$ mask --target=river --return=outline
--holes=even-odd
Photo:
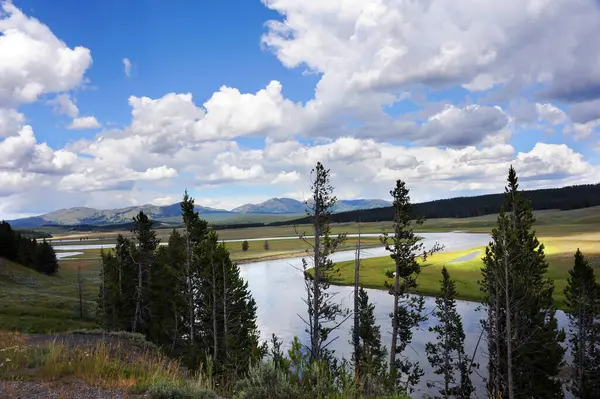
[[[308,343],[308,336],[305,331],[305,326],[299,316],[306,317],[307,310],[302,298],[306,296],[302,271],[302,258],[288,258],[284,259],[247,263],[240,266],[241,275],[247,282],[257,305],[258,324],[262,340],[269,340],[273,332],[283,341],[283,349],[288,349],[294,336],[298,336],[303,343]],[[446,252],[488,245],[490,235],[455,232],[448,233],[419,233],[426,248],[430,248],[437,242],[444,245]],[[428,327],[436,323],[435,318],[431,317],[415,331],[411,346],[405,353],[412,358],[418,360],[425,373],[419,386],[419,394],[436,394],[435,390],[426,387],[427,379],[435,377],[427,361],[425,354],[425,344],[434,339],[434,334],[428,331]],[[478,303],[458,300],[457,309],[462,318],[466,337],[465,347],[468,354],[472,355],[480,335],[480,319],[484,313],[476,311]],[[370,299],[375,305],[376,322],[381,326],[382,341],[388,345],[391,340],[391,324],[389,314],[392,309],[392,297],[384,290],[367,289]],[[340,337],[329,346],[335,350],[337,357],[351,358],[350,331],[352,320],[348,320],[331,337]],[[485,343],[483,339],[474,359],[481,364],[481,369],[471,377],[482,398],[483,381],[482,377],[485,373],[486,359],[484,353]],[[331,286],[330,291],[335,293],[344,307],[352,308],[352,300],[353,286]],[[80,244],[73,245],[54,246],[58,250],[77,251],[101,247],[109,248],[115,245]],[[361,258],[384,256],[389,254],[383,247],[362,250]],[[354,251],[345,251],[333,254],[332,260],[337,262],[354,259]],[[426,313],[430,315],[435,306],[434,298],[426,297]],[[565,313],[558,311],[557,316],[561,327],[566,328],[567,320]],[[252,238],[253,241],[266,240],[292,239],[297,237]]]
[[[301,271],[302,263],[301,257],[244,264],[240,268],[242,277],[247,281],[253,296],[257,303],[258,322],[262,340],[268,340],[273,332],[283,341],[286,350],[295,335],[304,343],[308,343],[308,336],[305,332],[305,325],[298,315],[306,318],[307,310],[302,298],[306,295]],[[436,242],[444,245],[446,250],[452,251],[488,245],[490,237],[486,234],[454,233],[422,233],[423,242],[428,249]],[[425,344],[434,339],[434,334],[428,331],[428,327],[437,321],[432,317],[415,331],[412,344],[405,354],[418,360],[425,373],[419,386],[420,394],[436,394],[435,390],[427,388],[426,381],[434,376],[425,356]],[[457,309],[462,318],[466,337],[466,352],[472,354],[479,338],[481,332],[479,323],[482,313],[475,310],[479,303],[464,301],[457,301]],[[392,310],[392,297],[384,290],[367,289],[370,299],[375,304],[376,320],[381,327],[382,341],[388,345],[391,341],[391,324],[389,314]],[[350,319],[332,335],[340,337],[329,346],[336,351],[337,357],[351,358],[350,331],[352,320]],[[331,286],[330,291],[336,292],[341,304],[352,309],[352,300],[353,286]],[[485,344],[483,340],[474,360],[481,364],[480,374],[485,374],[486,359],[484,353]],[[387,255],[385,248],[374,248],[363,251],[362,258]],[[334,254],[331,258],[335,261],[354,260],[354,250]],[[435,306],[434,298],[426,297],[426,313],[430,314]],[[484,389],[481,375],[473,374],[474,383],[478,390]],[[561,327],[565,327],[567,322],[565,314],[559,311],[557,316]]]

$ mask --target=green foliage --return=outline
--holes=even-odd
[[[58,270],[58,263],[54,249],[45,239],[40,243],[33,239],[27,237],[18,232],[13,230],[8,222],[2,221],[0,224],[0,258],[4,258],[35,270],[41,273],[49,275],[54,275]]]
[[[149,399],[216,399],[217,395],[212,391],[190,384],[176,384],[166,381],[160,381],[148,390]]]
[[[576,398],[593,398],[600,397],[600,286],[595,280],[594,271],[578,248],[575,254],[574,265],[570,272],[567,286],[565,290],[565,301],[568,308],[569,326],[569,340],[573,356],[571,377],[569,383],[569,389]]]
[[[487,316],[483,323],[488,339],[489,358],[488,367],[488,391],[503,397],[515,395],[519,397],[562,397],[562,385],[556,377],[563,364],[564,348],[560,345],[564,338],[564,331],[558,329],[552,297],[554,286],[553,281],[545,277],[548,266],[543,247],[538,241],[532,227],[535,220],[529,203],[523,199],[518,189],[518,181],[515,170],[510,167],[505,197],[507,212],[502,211],[498,217],[497,226],[492,232],[492,240],[486,250],[481,284]]]
[[[398,180],[394,189],[390,193],[393,199],[394,217],[394,235],[390,236],[384,232],[381,239],[395,264],[394,273],[389,273],[387,277],[394,278],[394,284],[385,283],[393,299],[393,311],[390,315],[392,322],[392,340],[389,367],[389,375],[391,383],[396,391],[407,393],[412,392],[415,386],[423,375],[423,371],[419,364],[402,354],[412,340],[414,328],[418,326],[428,318],[422,314],[424,307],[424,298],[419,295],[409,295],[409,291],[414,291],[417,286],[417,278],[421,270],[417,258],[420,252],[424,260],[442,248],[437,244],[429,250],[425,250],[420,238],[414,232],[415,226],[423,225],[423,219],[417,219],[416,223],[411,220],[411,203],[408,189],[403,181]]]
[[[186,229],[183,235],[175,230],[170,234],[168,246],[158,247],[158,241],[150,219],[142,212],[134,218],[133,240],[118,236],[115,252],[102,253],[102,280],[98,300],[98,320],[106,330],[138,332],[168,353],[184,359],[187,365],[197,369],[211,361],[211,373],[230,377],[247,372],[251,363],[260,360],[262,356],[258,341],[259,334],[256,324],[256,305],[245,282],[241,279],[238,266],[232,261],[225,245],[220,243],[216,232],[207,233],[207,225],[193,210],[193,200],[186,194],[181,205]]]
[[[311,185],[312,201],[308,202],[306,211],[311,221],[313,232],[312,242],[306,238],[303,232],[299,237],[311,246],[307,252],[313,263],[313,274],[308,273],[308,262],[306,258],[302,258],[306,295],[304,301],[307,306],[308,317],[302,319],[306,325],[306,330],[310,338],[309,352],[311,361],[324,361],[333,365],[334,359],[334,351],[326,347],[337,337],[331,338],[330,335],[341,325],[340,318],[343,322],[348,319],[349,309],[343,309],[335,297],[335,293],[329,291],[330,285],[328,278],[337,273],[336,268],[330,257],[346,239],[345,232],[332,238],[329,220],[331,210],[336,203],[337,199],[333,194],[333,187],[330,182],[330,171],[325,169],[321,162],[317,162],[316,166],[311,172],[312,181]]]
[[[359,316],[359,332],[358,330],[359,344],[358,350],[359,356],[359,380],[366,383],[364,388],[368,390],[372,381],[383,381],[386,376],[386,359],[387,351],[381,340],[380,326],[376,322],[374,312],[375,306],[369,302],[367,291],[360,287],[358,294]],[[355,355],[353,352],[351,360],[356,363]],[[354,326],[352,326],[351,334],[354,334]]]
[[[465,334],[463,329],[462,320],[456,309],[456,292],[455,283],[451,279],[445,266],[442,271],[441,289],[435,301],[436,307],[433,314],[438,320],[438,324],[428,329],[436,335],[436,341],[427,343],[426,348],[427,357],[436,374],[443,377],[443,381],[428,382],[428,387],[437,387],[443,398],[453,397],[469,399],[474,391],[471,379],[473,365],[472,360],[465,352],[464,347]]]

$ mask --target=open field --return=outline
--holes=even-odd
[[[535,228],[539,236],[560,236],[570,233],[596,232],[600,230],[600,207],[586,208],[566,211],[554,210],[534,211],[537,221]],[[429,219],[417,231],[426,232],[462,231],[488,233],[495,226],[497,215],[487,215],[479,217],[467,218]],[[247,228],[218,230],[220,239],[244,239],[270,237],[292,237],[297,235],[294,226],[265,226]],[[130,236],[132,232],[124,231],[83,233],[79,232],[63,232],[53,231],[54,239],[78,239],[83,236],[92,239],[100,238],[103,242],[93,241],[85,241],[81,243],[114,243],[119,232],[125,236]],[[392,224],[392,221],[361,223],[361,232],[366,233],[380,233],[384,230],[391,231]],[[331,227],[334,234],[345,232],[349,234],[358,234],[358,225],[352,222],[347,223],[332,223]],[[157,231],[159,237],[165,242],[172,229],[161,229]],[[297,226],[298,231],[310,234],[310,225]]]
[[[459,298],[476,301],[481,299],[481,294],[477,281],[481,279],[482,258],[485,254],[485,247],[477,247],[465,250],[439,253],[429,258],[422,265],[421,273],[418,278],[419,286],[419,292],[425,295],[436,295],[439,290],[439,281],[441,277],[441,269],[445,265],[456,285]],[[600,281],[600,233],[587,233],[574,235],[541,237],[540,241],[545,245],[545,253],[549,263],[547,276],[555,282],[555,299],[559,307],[564,307],[564,297],[563,292],[567,284],[568,272],[573,265],[574,252],[579,247],[596,271],[596,276]],[[394,270],[394,264],[391,258],[386,256],[361,260],[361,285],[372,288],[385,289],[385,281],[392,282],[390,278],[386,277],[386,272]],[[333,284],[346,285],[353,285],[355,261],[339,262],[340,275],[329,278]],[[475,259],[463,261],[457,261],[470,255]]]
[[[0,330],[18,330],[24,332],[44,332],[65,331],[73,329],[95,327],[97,323],[93,320],[95,309],[95,301],[98,295],[100,271],[100,262],[94,261],[60,262],[60,269],[56,276],[45,276],[25,267],[0,259]],[[79,308],[77,284],[77,268],[79,264],[82,268],[84,308],[84,319],[79,319]]]
[[[241,263],[269,259],[275,259],[296,256],[301,256],[310,246],[302,240],[298,239],[288,239],[284,240],[268,240],[269,250],[264,250],[264,241],[250,241],[248,251],[242,251],[242,242],[227,242],[225,243],[231,254],[232,259]],[[64,260],[87,259],[100,257],[101,249],[86,249],[82,250],[64,251],[65,252],[81,252],[82,254],[64,258]],[[378,237],[361,237],[361,245],[366,248],[377,246],[381,245]],[[340,246],[340,250],[344,250],[355,249],[357,242],[357,238],[353,237],[348,237],[346,241]],[[100,245],[98,241],[83,241],[81,245],[90,244],[96,244]],[[65,245],[70,244],[80,244],[78,243],[64,243]],[[104,249],[105,252],[113,249]],[[108,243],[102,242],[103,246]],[[59,254],[63,251],[57,251]]]

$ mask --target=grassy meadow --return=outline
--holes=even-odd
[[[80,258],[96,258],[100,256],[100,249],[89,249],[72,259],[60,261],[60,269],[57,275],[50,277],[0,259],[0,330],[17,330],[27,332],[61,332],[81,328],[95,327],[94,315],[99,283],[100,265],[99,260],[84,260]],[[546,252],[550,265],[548,276],[555,281],[557,302],[561,304],[563,291],[576,247],[581,249],[600,275],[600,207],[568,211],[547,211],[535,212],[538,219],[535,227],[541,240],[547,247]],[[476,300],[480,298],[477,281],[480,277],[481,260],[484,248],[474,248],[462,251],[438,253],[427,261],[419,278],[421,293],[434,296],[438,291],[441,267],[446,264],[457,283],[458,292],[463,299]],[[240,263],[302,255],[309,245],[298,239],[283,240],[269,240],[269,251],[264,251],[264,240],[249,242],[249,251],[243,252],[241,242],[226,243],[232,254],[232,258]],[[489,232],[495,223],[495,214],[483,217],[464,219],[434,219],[427,221],[420,231],[452,231]],[[391,258],[383,257],[362,260],[361,283],[367,287],[384,288],[386,271],[392,268]],[[235,239],[294,236],[294,228],[290,226],[237,229],[218,231],[221,239]],[[333,278],[334,284],[351,284],[353,277],[353,262],[341,262],[341,276]],[[379,233],[384,229],[391,232],[392,222],[362,223],[361,228],[362,233]],[[84,308],[84,318],[80,320],[77,284],[77,267],[82,267]],[[354,223],[332,225],[333,233],[346,232],[354,235],[358,230]],[[80,244],[98,244],[114,242],[117,232],[100,234],[102,241],[83,240]],[[377,237],[362,237],[363,248],[380,245]],[[464,255],[480,251],[474,260],[464,262],[450,263]],[[354,249],[357,238],[349,237],[341,250]],[[56,244],[61,245],[79,245],[77,241]],[[309,232],[309,226],[299,226],[299,230]],[[171,230],[159,230],[160,234],[169,234]],[[167,241],[167,236],[161,236],[162,241]],[[82,234],[69,237],[80,238]]]
[[[435,296],[439,291],[442,267],[446,266],[452,279],[455,280],[458,297],[462,299],[477,301],[481,299],[481,294],[478,283],[481,278],[482,259],[485,255],[485,247],[477,247],[465,250],[442,252],[427,258],[425,262],[420,260],[422,267],[418,280],[420,294]],[[549,263],[547,276],[554,281],[555,285],[554,297],[559,307],[564,307],[564,296],[563,292],[567,284],[568,272],[572,268],[576,249],[580,249],[595,269],[597,278],[600,277],[600,233],[585,233],[572,235],[539,237],[540,241],[544,244],[546,257]],[[360,279],[361,285],[371,288],[385,289],[387,282],[392,284],[392,279],[387,277],[386,272],[395,270],[393,261],[389,256],[361,260]],[[339,275],[330,276],[330,280],[333,284],[344,285],[353,285],[355,261],[338,262]],[[459,261],[464,257],[468,257],[472,254],[476,254],[473,260]]]

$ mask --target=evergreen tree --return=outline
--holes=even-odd
[[[465,352],[464,347],[465,334],[463,329],[462,320],[456,309],[456,292],[455,283],[451,280],[447,270],[444,266],[442,270],[441,290],[435,301],[436,305],[433,315],[438,319],[438,323],[433,327],[429,327],[429,331],[436,334],[436,342],[430,342],[426,344],[427,357],[436,374],[443,377],[443,381],[428,382],[428,387],[438,387],[442,398],[455,397],[461,399],[469,399],[474,391],[471,380],[472,360]]]
[[[187,317],[187,307],[185,277],[185,238],[174,229],[169,238],[168,247],[161,246],[158,249],[149,284],[149,294],[150,320],[148,332],[149,340],[167,349],[170,353],[175,354],[179,353],[182,345],[182,336],[186,333],[184,321]]]
[[[544,252],[544,247],[537,239],[532,227],[535,220],[529,203],[523,199],[518,189],[518,180],[513,166],[509,168],[508,185],[505,191],[506,211],[502,210],[498,217],[498,227],[492,231],[492,240],[486,249],[481,287],[485,297],[484,304],[488,311],[488,316],[483,325],[487,333],[489,357],[488,368],[488,391],[495,397],[512,398],[563,397],[562,386],[557,376],[563,364],[564,349],[561,345],[565,337],[564,331],[558,329],[552,296],[554,288],[553,281],[544,277],[548,267]]]
[[[151,270],[155,260],[155,251],[160,241],[156,236],[156,232],[152,228],[152,222],[148,216],[141,210],[138,215],[134,218],[135,225],[132,231],[134,238],[135,248],[134,246],[133,262],[137,270],[135,293],[134,297],[135,307],[131,330],[134,332],[146,332],[150,321],[148,285],[150,280]]]
[[[250,293],[247,283],[241,278],[237,264],[231,261],[229,252],[224,244],[218,242],[218,234],[211,230],[201,249],[203,262],[208,265],[203,271],[203,276],[198,299],[203,305],[199,310],[199,317],[201,321],[202,342],[200,346],[206,350],[205,356],[211,356],[215,372],[239,374],[247,371],[250,363],[260,359],[258,328],[256,324],[256,304]]]
[[[363,288],[359,288],[358,293],[358,307],[359,327],[358,331],[359,343],[359,356],[358,363],[360,364],[359,373],[359,381],[363,382],[368,379],[381,381],[385,375],[387,350],[381,341],[380,327],[376,322],[374,312],[375,306],[369,302],[369,298],[367,292]],[[353,352],[352,361],[356,363],[357,361],[355,354]],[[352,326],[352,335],[356,331]]]
[[[51,275],[55,274],[58,270],[58,263],[57,259],[56,254],[52,246],[47,242],[43,239],[42,243],[35,245],[35,251],[34,268],[39,272],[44,274]]]
[[[331,341],[330,334],[337,329],[348,317],[348,310],[341,307],[334,299],[335,293],[329,292],[330,285],[326,279],[339,272],[329,257],[346,238],[346,234],[340,234],[333,239],[330,234],[329,218],[333,207],[337,200],[333,193],[333,187],[330,182],[330,172],[318,161],[316,166],[311,172],[312,182],[311,186],[312,200],[306,202],[307,214],[311,221],[314,239],[309,240],[304,233],[298,235],[310,246],[309,252],[313,263],[313,276],[308,273],[308,260],[302,258],[307,296],[304,300],[308,309],[308,318],[303,320],[307,326],[306,331],[309,335],[310,341],[309,353],[311,362],[321,360],[329,362],[333,362],[333,351],[327,347]]]
[[[389,375],[394,389],[406,393],[412,392],[415,386],[423,375],[423,371],[417,362],[410,359],[402,354],[412,340],[413,334],[412,329],[418,326],[428,318],[422,314],[424,307],[424,298],[419,295],[409,295],[409,291],[417,289],[417,277],[420,272],[420,267],[417,261],[417,257],[420,252],[424,259],[442,248],[437,244],[429,250],[425,250],[420,238],[414,232],[414,226],[423,224],[423,219],[417,219],[416,222],[411,221],[411,206],[409,194],[409,190],[403,181],[398,180],[394,189],[390,193],[393,198],[393,206],[395,210],[394,223],[394,236],[389,236],[386,232],[382,235],[381,239],[395,264],[395,273],[389,273],[387,277],[394,277],[394,284],[386,284],[393,299],[393,311],[390,315],[392,322],[392,337],[389,366]]]
[[[189,196],[186,189],[181,205],[182,215],[185,228],[184,236],[185,244],[185,274],[184,276],[186,288],[187,308],[185,323],[188,331],[188,340],[191,346],[196,344],[196,331],[199,327],[196,320],[197,306],[201,306],[197,297],[197,293],[201,284],[201,271],[202,265],[197,248],[206,237],[208,226],[207,222],[201,219],[197,211],[195,211],[194,199]]]
[[[568,308],[569,326],[569,340],[573,356],[571,378],[569,382],[569,388],[575,398],[590,399],[600,397],[600,287],[595,279],[594,271],[579,249],[576,249],[574,267],[570,270],[567,285],[565,289],[565,302]]]
[[[11,226],[8,222],[2,221],[0,224],[0,258],[4,258],[13,261],[17,261],[18,248],[17,245],[17,237]]]

